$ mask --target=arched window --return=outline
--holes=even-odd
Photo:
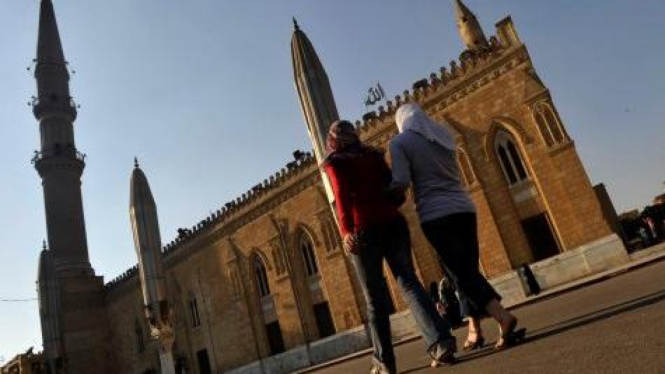
[[[513,185],[528,178],[528,174],[525,167],[519,152],[511,136],[506,131],[499,131],[496,136],[495,141],[495,150],[505,176],[510,186]]]
[[[280,256],[279,249],[275,248],[273,248],[272,252],[273,262],[275,266],[275,270],[277,274],[282,274],[284,271],[282,264],[282,262]]]
[[[540,132],[547,146],[550,147],[554,145],[562,143],[567,139],[561,123],[558,117],[549,104],[545,102],[540,102],[534,108],[534,116]]]
[[[189,308],[192,326],[197,327],[201,325],[201,321],[199,311],[197,298],[192,294],[190,294],[189,303]]]
[[[254,270],[257,287],[260,297],[264,297],[270,295],[270,292],[268,280],[266,268],[264,263],[258,255],[254,255]]]
[[[475,176],[469,159],[467,154],[464,150],[460,149],[458,151],[458,161],[462,176],[467,186],[469,186],[476,182]]]
[[[233,290],[233,296],[238,298],[241,294],[242,290],[240,280],[237,269],[233,268],[229,270],[229,277],[231,281]]]
[[[308,276],[312,276],[317,275],[319,271],[314,252],[313,247],[312,241],[309,235],[303,231],[302,231],[299,238],[298,245],[301,252]]]
[[[338,230],[333,220],[330,216],[322,216],[321,219],[321,230],[323,234],[325,242],[327,252],[333,252],[338,248],[340,241],[339,237]]]
[[[136,343],[137,353],[143,353],[145,350],[145,343],[143,331],[139,321],[137,320],[136,319],[134,328]]]

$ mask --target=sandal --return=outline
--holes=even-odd
[[[471,351],[482,348],[483,347],[485,342],[485,338],[484,337],[479,335],[476,341],[466,340],[462,348],[465,351]]]
[[[510,324],[508,329],[501,335],[501,342],[495,345],[495,349],[500,350],[506,349],[516,345],[525,339],[526,332],[526,328],[522,328],[515,330],[517,323],[517,319],[514,319]]]

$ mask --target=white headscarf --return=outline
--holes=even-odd
[[[417,104],[412,103],[408,103],[401,106],[397,111],[395,116],[398,129],[400,133],[407,131],[412,131],[424,137],[430,141],[435,142],[452,151],[456,150],[454,138],[446,128],[430,119],[427,115]]]

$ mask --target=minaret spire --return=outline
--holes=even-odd
[[[295,83],[304,117],[314,149],[317,160],[321,163],[326,155],[325,146],[328,129],[333,122],[339,119],[337,108],[327,74],[312,44],[306,35],[300,28],[294,17],[294,30],[291,43],[291,48]]]
[[[146,176],[139,167],[135,157],[135,167],[132,173],[130,185],[130,219],[132,226],[144,304],[145,315],[151,331],[151,336],[160,342],[159,352],[162,374],[175,374],[172,350],[175,337],[174,334],[172,314],[172,306],[167,297],[164,267],[161,251],[162,247],[156,205]]]
[[[48,0],[41,0],[37,54],[35,75],[38,94],[33,104],[33,112],[40,125],[41,147],[33,161],[43,181],[47,223],[48,247],[52,250],[56,269],[84,269],[89,273],[93,273],[89,261],[80,185],[80,180],[85,164],[83,155],[77,151],[74,139],[73,123],[77,114],[70,95],[69,78],[52,2]]]
[[[42,180],[46,216],[47,238],[47,250],[42,250],[38,278],[40,301],[40,316],[45,356],[51,369],[73,374],[94,373],[104,374],[108,372],[106,342],[108,337],[106,315],[104,308],[103,279],[96,276],[89,260],[81,190],[81,177],[85,166],[84,155],[77,150],[74,138],[74,122],[77,116],[77,111],[70,94],[68,69],[51,0],[41,0],[40,7],[35,76],[37,87],[37,94],[33,101],[33,114],[39,123],[40,139],[40,148],[33,159],[33,163]]]
[[[39,34],[37,52],[37,58],[38,62],[66,63],[65,62],[64,54],[53,7],[51,0],[42,0],[40,6],[40,13]]]
[[[454,0],[456,17],[459,32],[463,42],[468,50],[475,51],[487,46],[488,42],[482,29],[482,28],[475,15],[461,0]]]

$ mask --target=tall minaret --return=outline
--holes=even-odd
[[[81,176],[85,165],[84,156],[76,148],[74,138],[73,123],[77,115],[77,111],[70,94],[69,85],[69,74],[61,43],[52,3],[50,0],[41,1],[37,55],[35,73],[38,94],[34,101],[33,112],[40,125],[41,143],[41,151],[35,154],[34,164],[42,180],[45,202],[48,239],[48,246],[52,254],[56,271],[68,271],[94,274],[89,261],[81,193]]]
[[[302,111],[305,119],[317,162],[321,165],[326,156],[326,138],[330,125],[339,118],[337,109],[331,87],[325,70],[318,57],[312,44],[303,31],[302,32],[294,18],[294,30],[291,43],[291,49],[295,83],[298,93]],[[322,178],[328,199],[331,204],[335,201],[327,176],[321,171]]]
[[[135,165],[130,184],[130,215],[136,252],[138,259],[138,265],[146,318],[150,329],[152,338],[158,341],[159,345],[158,353],[160,360],[162,374],[175,374],[172,351],[174,336],[171,305],[167,299],[164,269],[161,252],[162,247],[156,205],[146,177],[135,158]]]
[[[476,17],[462,1],[463,0],[454,0],[455,5],[457,25],[463,42],[468,50],[476,51],[484,47],[488,46],[488,42],[483,31],[481,26]]]
[[[37,83],[37,95],[33,103],[33,113],[39,122],[41,138],[41,150],[35,154],[33,162],[42,180],[44,195],[49,249],[42,252],[38,277],[38,286],[41,311],[40,315],[45,355],[57,373],[78,374],[107,372],[111,358],[106,346],[108,335],[104,298],[103,279],[95,275],[89,260],[81,192],[81,176],[85,165],[84,157],[77,149],[74,142],[73,123],[78,113],[70,95],[68,67],[65,59],[51,0],[42,0],[40,4],[40,14],[35,76]]]

